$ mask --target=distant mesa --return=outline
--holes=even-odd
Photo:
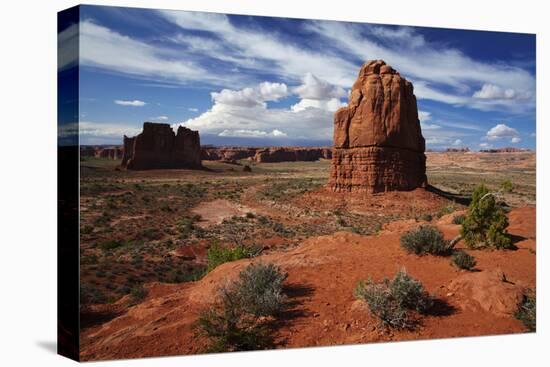
[[[209,160],[220,161],[228,163],[235,163],[239,160],[246,159],[254,162],[263,163],[291,162],[300,161],[315,161],[321,159],[332,159],[332,148],[328,147],[203,147],[201,150],[201,156],[203,160]]]
[[[489,153],[507,153],[524,152],[528,152],[532,150],[523,148],[508,147],[504,147],[502,148],[484,149],[480,150],[480,152]]]
[[[143,125],[143,131],[135,137],[130,137],[124,136],[123,147],[122,166],[132,170],[160,169],[171,168],[202,168],[201,160],[200,137],[198,131],[194,131],[182,126],[179,126],[176,134],[169,124],[146,122]]]
[[[447,147],[446,152],[470,152],[470,151],[469,147],[463,147],[461,148],[448,148]]]
[[[80,146],[80,157],[86,157],[107,158],[115,160],[121,159],[123,152],[121,146]]]
[[[280,147],[274,147],[272,148],[268,148],[258,151],[253,158],[253,160],[259,163],[264,162],[280,162],[303,161],[315,161],[321,159],[332,159],[332,148],[318,148],[300,147],[296,148]]]
[[[416,98],[413,92],[413,85],[382,60],[372,60],[362,65],[357,79],[352,88],[347,106],[336,111],[334,118],[334,143],[331,173],[328,186],[334,192],[361,192],[372,193],[410,190],[427,185],[426,169],[425,140],[422,135],[418,115]]]

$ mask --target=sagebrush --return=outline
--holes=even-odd
[[[216,352],[264,349],[271,346],[272,341],[266,319],[276,317],[286,306],[286,297],[283,293],[283,283],[287,275],[274,264],[249,264],[239,275],[238,279],[221,288],[219,292],[217,303],[212,309],[202,312],[196,324],[198,334],[206,337],[209,342],[208,351]]]
[[[429,254],[443,256],[450,254],[452,247],[449,241],[445,240],[442,233],[435,226],[429,225],[422,225],[407,232],[401,237],[400,242],[402,247],[409,252],[419,255]]]
[[[415,327],[415,319],[411,316],[411,311],[415,311],[419,313],[425,313],[433,307],[434,300],[426,291],[421,283],[407,274],[405,270],[400,270],[392,280],[386,278],[377,283],[370,279],[366,281],[360,281],[355,290],[355,296],[359,299],[364,300],[367,304],[371,313],[381,321],[383,325],[394,328],[402,329]]]

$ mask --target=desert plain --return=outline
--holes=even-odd
[[[272,348],[285,348],[517,333],[529,330],[515,315],[521,292],[536,288],[535,166],[536,156],[532,151],[494,153],[480,152],[426,152],[427,189],[351,195],[331,191],[327,187],[331,163],[326,158],[308,162],[259,163],[244,159],[236,162],[204,161],[202,170],[176,169],[135,171],[119,169],[120,159],[81,157],[80,184],[81,246],[80,250],[81,280],[81,355],[84,360],[127,358],[202,353],[208,341],[196,334],[196,320],[215,300],[219,288],[236,277],[250,263],[274,263],[285,272],[284,290],[288,306],[281,315],[269,323]],[[498,195],[500,201],[505,204],[514,250],[468,249],[461,239],[455,249],[465,249],[478,261],[473,271],[461,270],[451,264],[449,257],[410,254],[400,246],[400,237],[409,230],[424,224],[435,225],[447,239],[454,239],[461,229],[453,218],[465,214],[474,188],[482,183]],[[353,294],[358,280],[390,278],[401,269],[420,281],[435,300],[434,306],[413,329],[396,329],[383,326]],[[209,268],[208,251],[212,246],[227,247],[242,246],[250,250],[248,257]]]

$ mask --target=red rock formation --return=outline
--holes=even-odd
[[[424,187],[427,183],[425,171],[425,141],[421,133],[416,101],[413,91],[413,85],[382,60],[368,61],[362,66],[349,98],[348,106],[336,111],[334,119],[334,144],[331,174],[328,187],[337,192],[366,192],[371,193],[401,190],[411,190],[418,187]]]
[[[104,148],[97,148],[95,152],[95,157],[102,158],[108,158],[116,160],[121,158],[123,154],[122,149],[119,147],[106,147]]]
[[[201,158],[204,160],[211,160],[227,162],[235,163],[237,160],[250,158],[254,156],[258,150],[262,149],[264,148],[244,147],[203,147],[201,150]]]
[[[321,158],[328,159],[332,159],[332,149],[325,147],[321,148],[315,147],[261,147],[257,148],[253,147],[202,147],[201,152],[201,158],[204,160],[215,160],[234,163],[238,160],[243,159],[247,159],[258,162],[274,162],[297,161],[313,161]]]
[[[462,148],[448,148],[447,147],[446,152],[470,152],[470,149],[468,147],[464,147]]]
[[[324,158],[332,158],[332,150],[329,148],[321,148],[297,147],[299,148],[291,147],[274,147],[272,148],[268,148],[258,151],[252,159],[257,162],[274,162],[297,161],[315,161]]]
[[[519,148],[511,147],[506,147],[502,148],[496,148],[490,149],[480,150],[480,152],[489,153],[509,153],[522,152],[531,151],[528,149]]]
[[[129,169],[139,170],[161,168],[202,168],[200,156],[200,141],[199,132],[180,126],[176,135],[169,124],[164,124],[145,122],[143,126],[143,132],[132,138],[124,137],[124,149],[122,165]]]

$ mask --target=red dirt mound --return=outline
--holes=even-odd
[[[293,306],[282,318],[281,326],[273,332],[278,348],[299,347],[462,336],[486,335],[525,332],[525,327],[510,314],[517,297],[519,288],[503,281],[496,268],[505,273],[507,281],[531,288],[535,287],[535,255],[522,245],[517,251],[468,251],[477,258],[479,273],[469,273],[458,270],[450,264],[449,258],[411,255],[400,249],[399,240],[404,230],[417,224],[411,222],[392,230],[387,229],[377,236],[362,236],[348,232],[339,232],[332,235],[310,238],[292,250],[262,255],[252,260],[242,260],[223,264],[199,281],[175,285],[152,283],[147,286],[148,296],[143,302],[131,308],[125,313],[101,325],[89,327],[82,332],[82,356],[84,360],[140,357],[200,353],[205,341],[195,337],[193,326],[200,311],[213,302],[218,288],[235,277],[250,262],[274,262],[288,273],[286,292]],[[386,331],[352,295],[358,280],[370,278],[377,280],[394,275],[400,268],[405,268],[409,274],[423,283],[427,290],[438,298],[438,309],[423,319],[421,324],[415,331]],[[534,208],[515,209],[510,213],[511,229],[516,228],[517,211],[522,211],[521,220],[534,220]],[[460,227],[443,222],[437,224],[447,238],[453,238]],[[521,233],[522,237],[534,237],[535,233]],[[534,240],[528,239],[523,241],[534,247]],[[480,307],[463,307],[467,303]],[[535,228],[526,224],[525,228]]]

